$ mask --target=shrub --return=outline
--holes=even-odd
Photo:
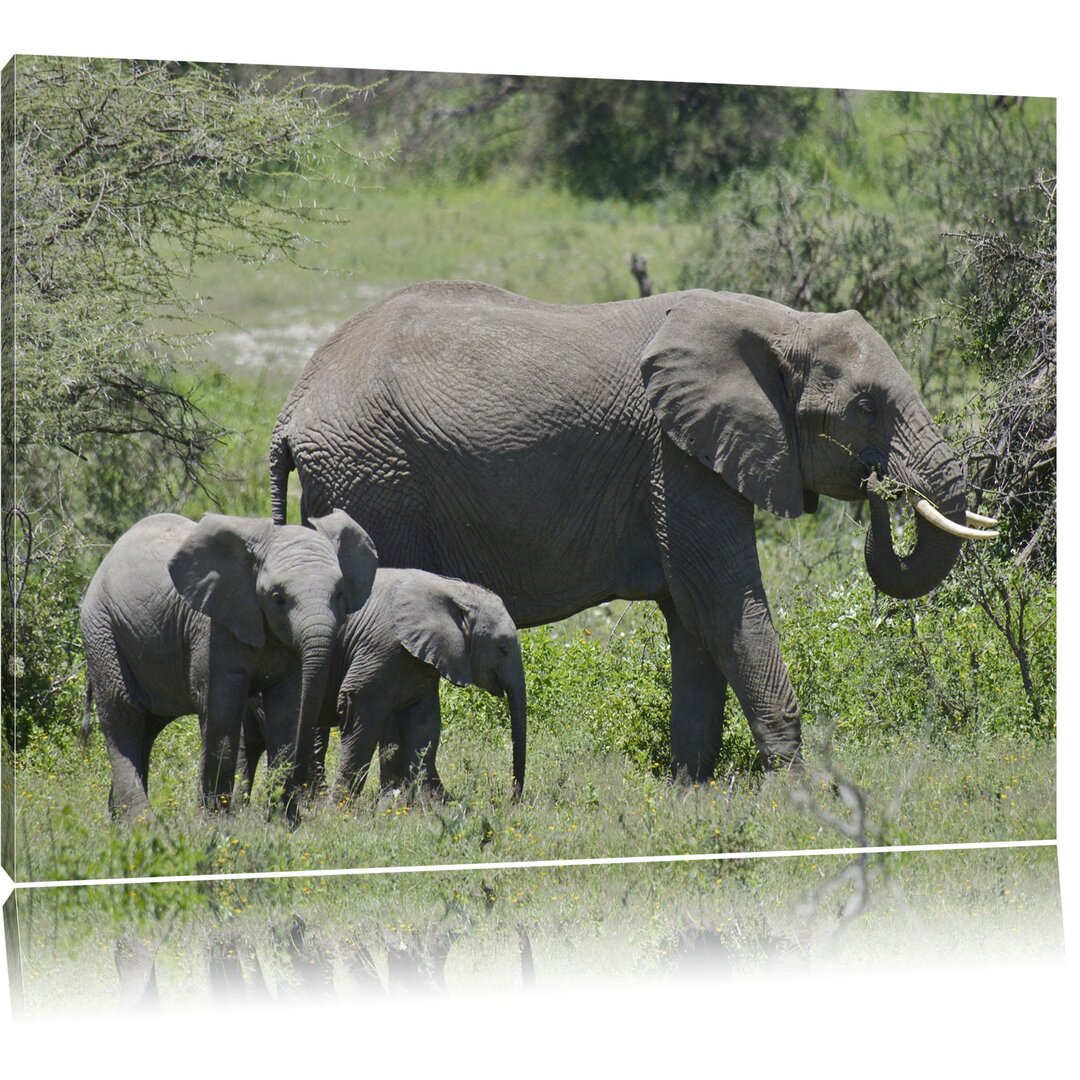
[[[1055,729],[1053,704],[1055,679],[1054,619],[1055,595],[1051,588],[1029,598],[1023,635],[1027,672],[1008,639],[987,616],[963,580],[952,580],[928,600],[893,601],[876,594],[871,583],[862,577],[778,613],[782,648],[809,727],[835,734],[837,741],[865,745],[890,739],[927,737],[930,741],[984,735],[1050,737]]]
[[[670,758],[668,719],[670,700],[670,660],[666,630],[655,605],[643,605],[628,629],[618,627],[606,634],[587,626],[561,632],[545,627],[522,631],[521,638],[527,681],[529,728],[551,734],[562,745],[579,746],[588,753],[620,753],[652,772],[667,772]],[[446,727],[459,724],[509,740],[505,705],[475,688],[456,688],[442,683],[443,716]]]

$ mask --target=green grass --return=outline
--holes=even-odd
[[[18,876],[24,880],[396,866],[820,848],[883,843],[931,843],[1054,838],[1054,741],[970,728],[921,741],[897,730],[853,735],[811,713],[805,724],[808,768],[803,778],[755,773],[747,727],[737,708],[729,709],[727,754],[716,782],[689,789],[666,779],[666,668],[655,628],[645,621],[615,644],[581,633],[555,637],[540,629],[524,634],[530,697],[529,761],[525,796],[519,804],[511,802],[509,726],[502,705],[474,690],[445,686],[440,770],[453,801],[435,805],[380,799],[374,783],[346,808],[323,802],[308,807],[299,831],[290,833],[276,814],[266,814],[268,784],[260,778],[251,806],[212,816],[196,810],[198,734],[194,719],[172,723],[159,738],[151,765],[151,800],[160,818],[156,825],[117,829],[106,811],[109,768],[101,738],[96,733],[88,752],[58,731],[36,733],[19,757],[16,782]],[[846,833],[827,819],[852,820],[831,780],[836,774],[860,789],[867,804],[866,822],[860,833]],[[327,763],[332,771],[338,746],[335,733]],[[877,676],[875,688],[891,680],[887,671]],[[807,811],[808,798],[823,812]]]
[[[306,271],[281,258],[245,266],[224,258],[201,265],[189,283],[190,294],[205,297],[206,327],[220,331],[197,356],[227,368],[249,362],[252,356],[295,373],[334,326],[397,287],[424,279],[470,279],[488,282],[537,299],[573,304],[632,298],[639,293],[628,266],[632,253],[647,257],[655,291],[675,289],[681,260],[698,235],[698,228],[659,207],[586,202],[539,185],[525,186],[510,176],[465,187],[417,186],[386,167],[363,174],[370,185],[354,193],[328,191],[325,197],[336,202],[342,222],[311,227],[314,242],[299,258]]]

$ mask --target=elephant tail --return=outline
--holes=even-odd
[[[92,728],[93,686],[91,677],[87,674],[85,687],[84,712],[80,735],[80,742],[84,750],[88,746]]]
[[[273,522],[278,525],[285,524],[287,519],[287,500],[289,475],[295,468],[295,462],[287,439],[278,427],[272,436],[269,457],[271,512]]]

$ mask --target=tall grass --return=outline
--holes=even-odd
[[[934,633],[923,629],[930,667],[917,670],[922,651],[884,663],[889,648],[847,640],[867,634],[853,625],[840,639],[832,624],[870,615],[833,606],[801,612],[786,639],[805,706],[808,769],[804,777],[756,773],[748,730],[736,705],[729,703],[725,760],[714,783],[687,789],[668,781],[666,720],[670,677],[665,642],[654,616],[640,613],[633,628],[610,636],[573,629],[557,636],[542,628],[523,632],[529,696],[529,758],[524,799],[511,801],[509,724],[502,704],[475,690],[444,686],[440,772],[453,800],[433,805],[380,794],[374,782],[346,807],[319,801],[307,807],[300,829],[292,834],[272,809],[265,777],[261,773],[251,805],[222,816],[196,810],[199,739],[195,719],[174,722],[159,738],[151,765],[151,800],[160,819],[154,825],[116,829],[106,810],[109,768],[100,736],[85,750],[58,730],[35,733],[17,763],[18,876],[60,879],[466,863],[835,847],[855,843],[926,843],[1053,838],[1054,834],[1054,743],[999,709],[1008,700],[1022,714],[1020,697],[1006,680],[991,683],[985,707],[966,717],[952,711],[951,699],[926,688],[952,679],[948,665],[966,652],[936,646]],[[1008,662],[1004,643],[968,635],[988,669]],[[858,786],[867,810],[852,832],[852,814],[834,777]],[[327,763],[334,769],[338,743],[335,734]]]

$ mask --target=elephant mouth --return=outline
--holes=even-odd
[[[930,500],[916,491],[894,480],[880,478],[873,466],[867,463],[870,468],[869,475],[864,483],[867,492],[889,502],[903,494],[917,514],[939,530],[957,538],[971,540],[991,540],[999,537],[999,532],[994,528],[998,523],[996,519],[965,510],[965,526],[954,522],[939,511]]]

